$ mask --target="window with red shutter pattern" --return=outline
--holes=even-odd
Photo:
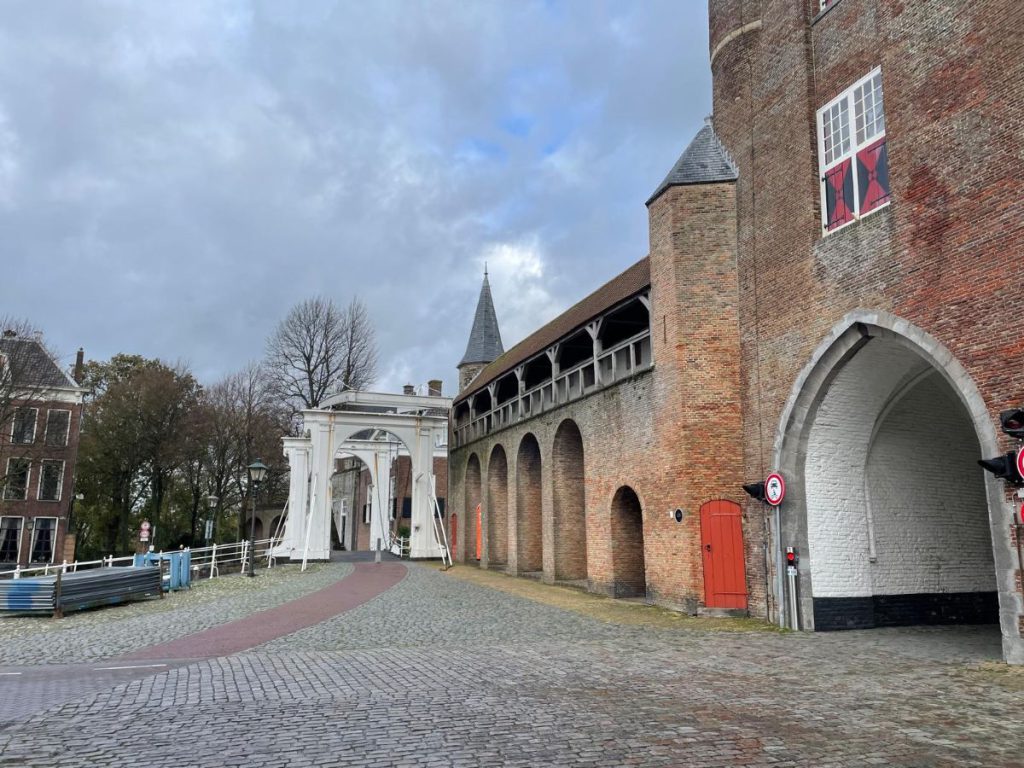
[[[890,191],[886,140],[883,138],[858,152],[857,157],[858,196],[860,213],[862,215],[878,207],[890,199]]]
[[[830,231],[853,220],[854,216],[854,195],[851,159],[847,159],[827,171],[824,176],[826,204],[826,228]]]

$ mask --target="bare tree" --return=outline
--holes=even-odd
[[[359,390],[364,389],[373,382],[376,376],[378,361],[378,352],[375,331],[364,303],[356,296],[345,309],[346,323],[344,342],[344,364],[342,381],[347,388]]]
[[[318,407],[328,395],[346,388],[361,388],[372,382],[376,372],[377,354],[375,335],[365,305],[356,298],[342,311],[332,301],[323,297],[317,297],[297,304],[281,322],[267,342],[266,368],[269,382],[277,396],[290,403],[297,409]]]

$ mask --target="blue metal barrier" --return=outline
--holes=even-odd
[[[186,550],[161,553],[151,552],[143,554],[137,554],[134,561],[136,566],[148,565],[159,567],[161,559],[168,563],[164,591],[176,591],[190,587],[191,575],[191,552]]]

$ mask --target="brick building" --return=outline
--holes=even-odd
[[[370,537],[371,518],[376,512],[375,505],[385,507],[387,523],[384,527],[393,536],[407,536],[412,524],[412,478],[410,457],[400,445],[396,445],[388,486],[378,495],[371,485],[371,473],[357,458],[338,459],[333,500],[338,506],[337,513],[344,512],[344,521],[339,529],[337,522],[342,517],[336,513],[335,533],[346,550],[364,551],[372,549]],[[438,504],[442,514],[446,516],[447,479],[447,456],[438,455],[433,458],[433,471],[436,478]]]
[[[84,390],[53,360],[39,340],[6,331],[0,339],[0,502],[0,570],[9,570],[17,566],[50,564],[73,556],[73,544],[66,540],[74,485],[75,464],[78,450]]]
[[[1015,448],[999,431],[998,411],[1024,404],[1023,343],[1012,301],[1024,288],[1017,261],[1022,234],[1020,192],[1024,10],[1015,2],[890,3],[879,0],[710,0],[710,42],[714,114],[649,201],[650,255],[471,376],[454,404],[450,506],[458,514],[481,507],[481,563],[618,593],[646,591],[648,598],[689,608],[741,606],[781,624],[819,630],[906,624],[999,622],[1006,659],[1024,664],[1022,602],[1010,495],[975,463]],[[788,495],[777,510],[747,498],[740,488],[774,470],[786,477]],[[788,585],[782,555],[788,546],[798,554],[796,586]]]

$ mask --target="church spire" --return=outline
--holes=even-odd
[[[491,362],[504,352],[490,288],[487,270],[485,265],[484,276],[472,327],[465,354],[459,364],[460,369],[464,366],[474,364],[486,364]]]

